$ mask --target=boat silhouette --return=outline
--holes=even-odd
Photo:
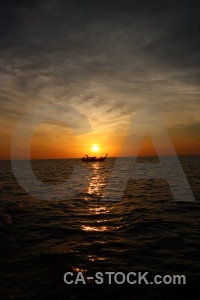
[[[98,158],[96,156],[94,157],[89,157],[88,155],[84,155],[86,156],[82,158],[82,161],[85,162],[102,162],[106,159],[108,154],[106,154],[103,158],[102,156]]]

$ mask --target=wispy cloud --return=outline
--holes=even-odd
[[[43,103],[54,103],[62,106],[64,102],[70,104],[87,116],[95,130],[104,132],[124,130],[128,128],[136,109],[146,105],[154,105],[160,108],[167,125],[172,130],[183,124],[192,132],[199,134],[198,120],[200,111],[199,100],[200,91],[199,86],[199,40],[198,33],[195,29],[199,22],[198,13],[183,0],[181,7],[178,3],[168,3],[161,1],[144,1],[140,4],[136,4],[131,1],[36,1],[30,1],[30,5],[24,1],[20,1],[21,5],[8,4],[4,8],[8,15],[7,20],[2,16],[2,22],[6,24],[9,19],[9,26],[2,26],[2,38],[0,44],[0,90],[1,122],[8,125],[1,128],[2,134],[11,134],[13,129],[20,117],[37,105]],[[61,127],[66,125],[60,123]]]

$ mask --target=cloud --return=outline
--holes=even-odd
[[[134,115],[135,110],[146,105],[154,105],[160,108],[167,126],[172,129],[183,124],[192,131],[191,125],[199,121],[199,81],[200,77],[199,68],[199,62],[198,31],[199,19],[196,9],[185,1],[170,3],[163,1],[141,1],[137,3],[130,1],[32,1],[28,5],[26,1],[9,1],[4,6],[2,13],[2,37],[0,44],[0,94],[1,116],[2,123],[8,124],[2,134],[7,131],[11,132],[16,123],[25,113],[41,103],[53,103],[62,107],[63,103],[71,104],[88,118],[95,130],[106,132],[124,132],[129,126]],[[7,18],[3,17],[6,13]]]

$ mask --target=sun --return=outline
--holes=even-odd
[[[98,145],[93,145],[92,150],[92,151],[97,152],[98,152],[99,149]]]

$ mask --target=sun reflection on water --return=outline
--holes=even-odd
[[[93,255],[89,255],[87,256],[90,262],[91,261],[98,261],[96,260],[100,261],[103,261],[107,259],[108,258],[102,257],[98,257]]]
[[[85,192],[84,199],[88,201],[93,200],[95,200],[95,203],[92,201],[89,203],[89,207],[87,208],[87,212],[86,214],[88,218],[87,222],[82,223],[81,228],[84,232],[105,232],[115,230],[117,226],[108,224],[109,220],[109,216],[113,207],[113,206],[105,204],[103,206],[98,197],[103,196],[104,189],[106,185],[107,175],[107,168],[105,163],[96,162],[86,166],[89,168],[92,168],[93,173],[91,178],[87,186],[84,191]]]
[[[82,230],[87,231],[100,231],[98,232],[107,231],[108,230],[106,226],[98,226],[100,227],[90,226],[82,225]]]
[[[86,193],[93,196],[97,196],[97,197],[102,195],[103,194],[103,190],[105,186],[105,178],[102,173],[102,170],[103,166],[101,163],[97,162],[91,165],[93,171],[92,176],[90,180],[89,184],[86,189]]]
[[[74,267],[72,267],[73,271],[76,272],[83,272],[81,273],[88,271],[85,269]]]
[[[102,214],[109,213],[110,212],[108,208],[105,206],[100,206],[102,207],[89,208],[89,211],[92,212],[97,215],[98,214]]]

